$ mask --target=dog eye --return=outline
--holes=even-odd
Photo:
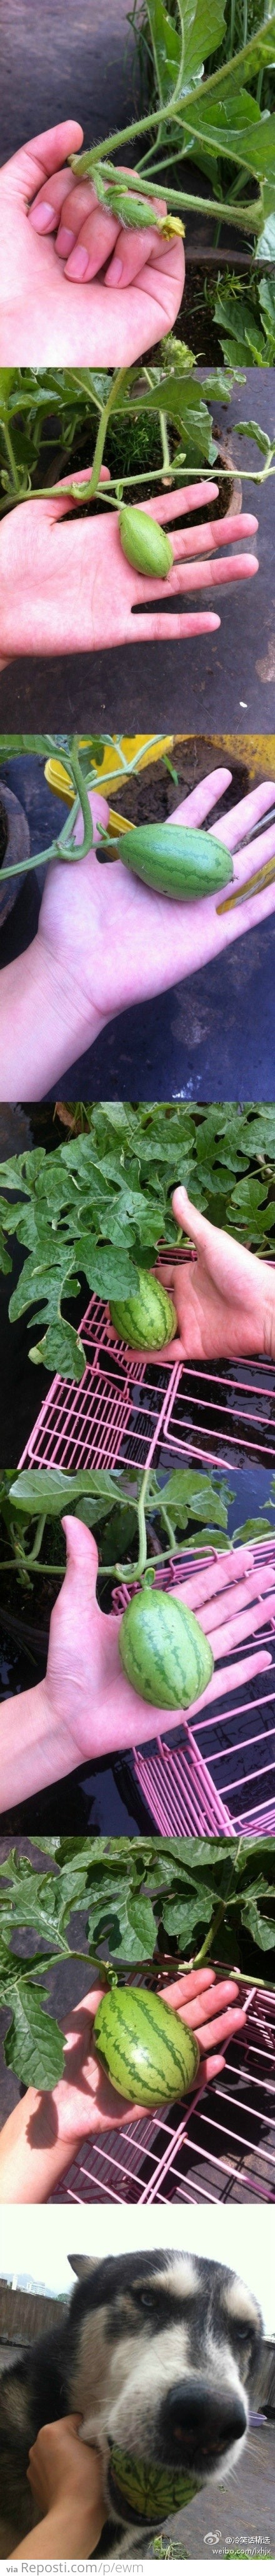
[[[242,2321],[236,2321],[234,2324],[234,2332],[238,2340],[242,2342],[250,2342],[253,2333],[253,2329],[251,2325]]]
[[[138,2305],[142,2307],[143,2309],[153,2311],[155,2304],[155,2297],[153,2291],[145,2290],[140,2290],[135,2294],[138,2301]]]

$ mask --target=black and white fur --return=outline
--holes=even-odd
[[[155,2251],[92,2262],[81,2257],[71,2259],[79,2280],[67,2316],[0,2377],[0,2553],[4,2558],[39,2518],[26,2481],[28,2454],[41,2426],[79,2409],[83,2417],[80,2439],[96,2444],[102,2454],[105,2510],[101,2547],[104,2558],[150,2555],[152,2534],[127,2517],[127,2528],[118,2519],[117,2504],[112,2496],[112,2442],[152,2462],[187,2468],[200,2486],[210,2477],[223,2478],[241,2457],[249,2416],[249,2395],[255,2385],[262,2330],[258,2303],[232,2270],[189,2253]]]

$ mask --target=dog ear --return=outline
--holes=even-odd
[[[94,2258],[82,2255],[76,2255],[68,2254],[68,2260],[71,2268],[79,2280],[81,2280],[96,2269],[98,2268],[98,2258]]]

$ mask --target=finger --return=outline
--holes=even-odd
[[[202,780],[176,808],[168,819],[172,824],[186,822],[191,826],[194,822],[198,827],[203,824],[215,803],[219,801],[225,793],[232,780],[232,771],[221,768],[212,772],[210,776]],[[221,823],[216,827],[219,837],[221,833]],[[224,827],[222,823],[222,831],[224,837]]]
[[[173,545],[174,559],[179,558],[184,559],[189,557],[195,549],[197,554],[208,554],[217,549],[221,539],[224,543],[229,544],[255,534],[258,528],[258,521],[256,517],[247,513],[241,520],[239,516],[229,516],[225,519],[218,519],[200,526],[195,530],[177,531],[172,539]]]
[[[178,1226],[192,1238],[198,1252],[206,1263],[212,1264],[216,1252],[220,1254],[221,1242],[224,1255],[229,1248],[229,1239],[225,1234],[221,1235],[220,1230],[212,1225],[210,1221],[195,1205],[191,1200],[184,1184],[178,1184],[172,1194],[172,1209]],[[238,1254],[243,1258],[242,1247],[238,1246]],[[236,1247],[234,1242],[232,1249],[235,1255]]]
[[[249,578],[258,571],[258,560],[248,554],[242,557],[238,556],[228,562],[227,558],[221,557],[214,561],[193,561],[188,564],[182,562],[172,565],[165,583],[165,592],[163,577],[160,581],[143,575],[143,598],[163,599],[181,593],[188,593],[214,587],[222,583],[226,586],[234,581]]]
[[[236,1663],[217,1668],[213,1672],[212,1677],[200,1701],[194,1702],[188,1709],[187,1723],[191,1723],[193,1716],[199,1718],[203,1707],[213,1703],[223,1697],[231,1697],[233,1692],[251,1680],[259,1673],[263,1673],[272,1666],[272,1655],[262,1648],[258,1653],[254,1653],[250,1656]],[[211,1635],[212,1650],[215,1655],[215,1646]],[[226,1638],[226,1647],[229,1652],[228,1638]],[[165,1718],[165,1733],[167,1730],[167,1719]],[[236,1641],[233,1637],[233,1646]]]
[[[275,1616],[275,1596],[274,1591],[266,1596],[264,1607],[262,1601],[253,1604],[249,1602],[246,1611],[242,1612],[235,1617],[234,1612],[225,1623],[219,1621],[211,1631],[211,1642],[214,1659],[224,1654],[228,1655],[235,1646],[240,1646],[245,1639],[252,1636],[269,1623],[274,1624]]]
[[[223,828],[223,837],[228,849],[235,851],[238,842],[244,838],[247,840],[257,824],[266,813],[270,805],[274,806],[275,796],[275,779],[270,779],[261,783],[238,802],[232,811],[228,813],[224,819]],[[220,826],[213,824],[213,830],[220,832]],[[259,851],[259,837],[256,844]],[[246,863],[248,856],[248,851],[246,850]]]
[[[216,1970],[208,1964],[205,1968],[197,1969],[185,1972],[172,1981],[160,1988],[160,1993],[164,2000],[172,2008],[182,2009],[183,2013],[186,2007],[199,1997],[206,1991],[209,1999],[209,1992],[212,1987],[216,1987]]]
[[[47,176],[53,175],[67,159],[70,152],[77,149],[83,140],[83,128],[74,120],[66,120],[32,138],[6,165],[2,177],[10,195],[26,204],[26,209]]]
[[[105,276],[105,287],[119,285],[122,289],[131,286],[155,249],[156,235],[154,228],[148,224],[148,228],[144,228],[142,232],[135,229],[131,232],[121,228],[115,252]]]
[[[202,481],[173,492],[162,494],[138,505],[144,512],[157,519],[159,524],[163,524],[180,516],[185,516],[192,510],[200,509],[205,506],[213,499],[218,498],[218,485],[213,482]]]
[[[119,236],[119,226],[116,217],[101,206],[95,203],[93,211],[90,204],[86,213],[75,228],[77,232],[77,238],[66,259],[64,274],[69,281],[89,281],[100,271],[109,257]],[[73,201],[70,214],[70,203],[66,208],[66,223],[72,219],[72,230],[74,230],[73,213]],[[57,245],[61,251],[61,236]]]
[[[228,1624],[228,1618],[231,1611],[235,1627],[235,1643],[237,1641],[239,1617],[243,1611],[251,1611],[256,1593],[258,1602],[260,1592],[262,1603],[262,1618],[263,1624],[266,1615],[265,1606],[265,1591],[270,1596],[270,1565],[262,1569],[257,1579],[256,1567],[246,1582],[237,1582],[230,1586],[229,1592],[226,1586],[219,1604],[218,1615],[214,1608],[213,1599],[208,1601],[203,1607],[203,1624],[205,1633],[210,1635],[214,1614],[215,1622],[215,1628],[221,1629]],[[274,1608],[273,1614],[275,1619],[275,1591],[272,1593]]]
[[[51,178],[49,203],[49,186],[47,180],[32,202],[29,213],[29,220],[35,230],[41,234],[55,230],[58,225],[62,208],[66,206],[66,197],[71,195],[71,172],[63,168]]]
[[[166,312],[165,323],[162,318],[162,330],[171,328],[180,305],[184,289],[185,271],[184,245],[182,238],[173,238],[166,249],[160,235],[155,233],[153,251],[139,272],[138,284],[140,292],[149,298],[150,302],[161,308],[162,316]]]
[[[89,485],[92,468],[92,464],[89,470],[87,467],[75,470],[73,466],[67,478],[61,478],[55,495],[38,500],[34,494],[29,506],[26,502],[26,507],[31,506],[32,513],[35,507],[43,517],[51,524],[77,513],[77,502],[70,488],[71,483],[80,489],[83,485],[83,500],[85,500],[85,484]],[[100,472],[100,481],[110,481],[110,469],[102,465]]]
[[[196,2080],[196,2092],[200,2090],[205,2090],[206,2085],[224,2071],[225,2057],[221,2055],[211,2055],[202,2059]]]
[[[244,2025],[246,2018],[245,2009],[234,2009],[226,2012],[212,2022],[203,2024],[196,2029],[196,2035],[203,2051],[209,2047],[223,2041],[224,2043]]]
[[[222,2038],[225,2034],[225,2022],[230,2011],[231,2019],[234,2023],[238,2012],[241,2016],[242,2021],[245,2017],[245,2007],[239,2005],[238,1987],[234,1981],[228,1980],[222,1980],[219,1987],[215,1986],[215,2005],[213,1994],[208,1992],[187,2008],[187,2018],[188,2026],[195,2029],[199,2040],[203,2040],[204,2031],[206,2026],[208,2038],[213,2029],[213,2038]]]
[[[212,612],[201,612],[195,610],[190,613],[173,612],[170,616],[151,612],[144,616],[141,611],[132,616],[128,631],[129,642],[145,643],[174,641],[209,632],[220,627],[220,616]]]
[[[72,1515],[66,1513],[61,1521],[66,1540],[66,1572],[62,1588],[63,1596],[65,1584],[67,1588],[67,1596],[71,1592],[77,1593],[80,1610],[82,1601],[86,1611],[88,1597],[95,1601],[96,1582],[98,1569],[98,1551],[94,1537],[85,1524]],[[58,1609],[61,1594],[59,1594],[55,1607],[54,1617]]]
[[[235,858],[234,881],[244,884],[248,876],[258,873],[259,867],[274,856],[275,844],[275,825],[274,821],[266,830],[247,846],[246,843],[245,849],[239,850]]]
[[[201,1605],[206,1606],[208,1599],[215,1603],[215,1597],[236,1580],[236,1568],[239,1580],[242,1576],[250,1575],[253,1565],[251,1549],[245,1545],[234,1552],[233,1560],[226,1552],[221,1552],[214,1563],[187,1577],[187,1581],[179,1588],[181,1597],[195,1610]]]

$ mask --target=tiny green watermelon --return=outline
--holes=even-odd
[[[154,2523],[156,2519],[163,2522],[170,2512],[174,2513],[191,2501],[198,2488],[198,2482],[183,2469],[163,2465],[159,2462],[152,2462],[123,2451],[113,2442],[110,2463],[112,2484],[118,2496],[140,2522]]]
[[[123,865],[155,891],[175,900],[193,899],[217,891],[233,879],[234,873],[232,858],[224,845],[210,831],[177,824],[172,817],[170,823],[137,825],[121,836],[120,854]]]
[[[206,1689],[213,1673],[213,1656],[209,1641],[188,1605],[181,1602],[173,1594],[152,1589],[148,1584],[130,1600],[121,1619],[118,1642],[121,1662],[128,1679],[139,1696],[157,1708],[167,1709],[174,1708],[184,1709],[198,1701]]]
[[[195,2081],[199,2064],[199,2047],[194,2033],[175,2012],[158,1995],[152,1994],[145,1988],[114,1987],[102,1997],[95,2016],[93,2037],[96,2053],[115,2090],[127,2100],[140,2104],[152,2111],[166,2102],[182,2097]]]
[[[177,1329],[177,1317],[175,1305],[162,1284],[150,1271],[139,1270],[139,1289],[137,1294],[129,1294],[125,1300],[111,1300],[110,1307],[111,1321],[118,1336],[130,1348],[147,1349],[162,1348],[173,1339]]]

